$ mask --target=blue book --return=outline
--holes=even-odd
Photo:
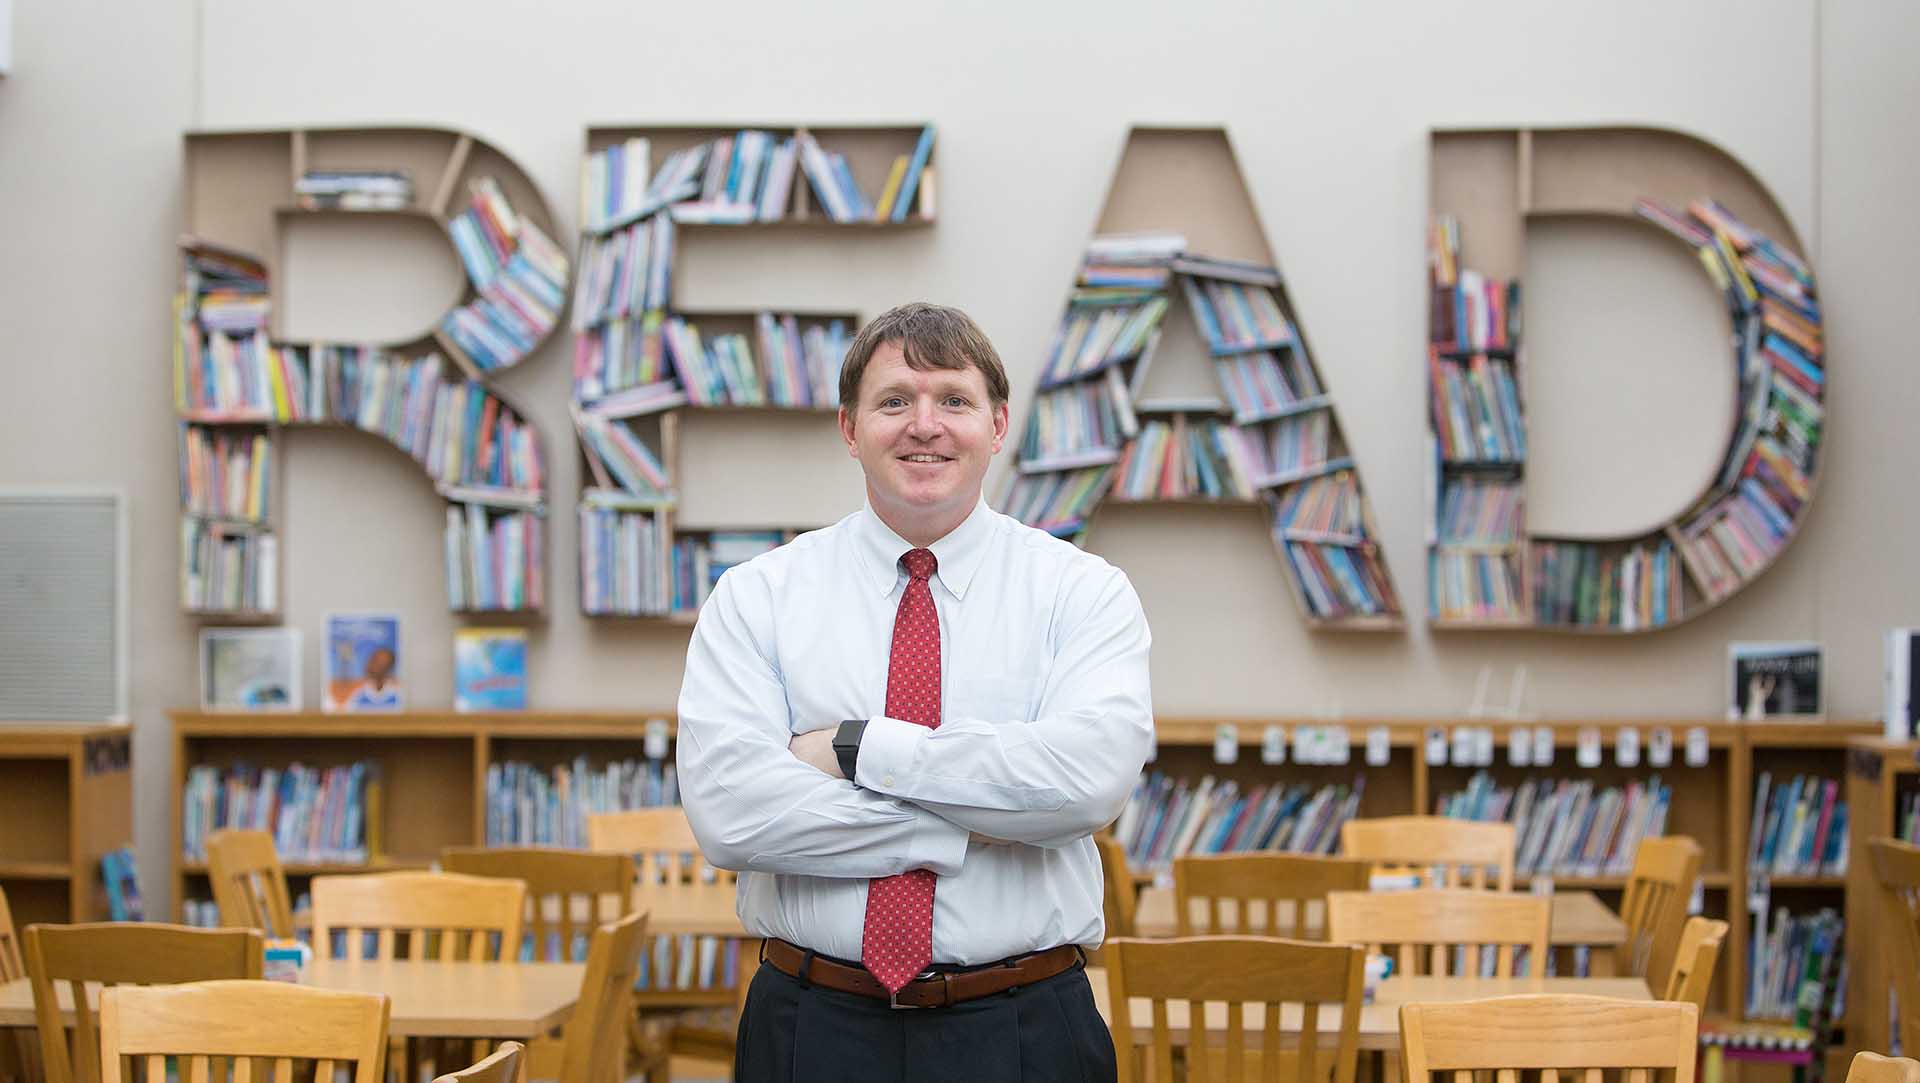
[[[527,706],[526,630],[522,628],[462,628],[455,632],[455,709],[462,712],[512,710],[524,710]]]
[[[904,175],[890,214],[890,221],[897,223],[904,222],[910,207],[917,193],[917,187],[930,154],[934,139],[935,127],[931,124],[924,127]]]

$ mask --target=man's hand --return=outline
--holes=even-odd
[[[832,744],[836,731],[835,726],[796,735],[790,740],[789,748],[796,758],[833,778],[844,778]]]

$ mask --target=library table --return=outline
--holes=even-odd
[[[387,994],[391,1001],[390,1035],[397,1037],[528,1039],[545,1034],[568,1019],[577,1000],[586,967],[579,963],[487,963],[419,961],[313,961],[303,973],[302,984],[326,989]],[[31,991],[25,978],[0,985],[0,1028],[35,1026]],[[63,982],[55,984],[65,1021],[72,1023],[70,984]],[[89,987],[89,996],[97,998],[97,989]]]
[[[1590,890],[1560,891],[1554,894],[1549,942],[1556,949],[1584,946],[1595,949],[1590,956],[1590,974],[1598,977],[1612,974],[1613,948],[1626,942],[1625,923]],[[1165,938],[1177,935],[1174,891],[1170,888],[1150,887],[1140,893],[1135,922],[1136,935],[1147,938]],[[1230,925],[1238,914],[1235,900],[1221,899],[1222,922]],[[1204,903],[1196,898],[1193,914],[1196,929],[1206,927]],[[1278,904],[1284,925],[1291,918],[1290,905]],[[1265,906],[1255,910],[1256,922],[1264,921]],[[1319,936],[1317,924],[1309,930],[1312,936]]]

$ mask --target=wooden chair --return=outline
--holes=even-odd
[[[1897,991],[1899,1006],[1898,1032],[1903,1050],[1920,1050],[1920,846],[1887,838],[1870,840],[1868,846],[1873,872],[1879,886],[1881,934],[1886,937],[1890,972]]]
[[[448,873],[523,881],[527,888],[526,926],[530,929],[533,960],[574,961],[584,956],[591,933],[606,921],[628,916],[633,910],[634,861],[629,855],[543,848],[485,848],[451,847],[442,850],[441,865]]]
[[[635,992],[632,1043],[637,1050],[651,1050],[656,1044],[648,1019],[637,1013],[676,1013],[664,1042],[670,1054],[731,1062],[738,1016],[730,1024],[722,1012],[743,1007],[745,995],[758,961],[758,940],[741,939],[737,948],[739,963],[735,983],[727,984],[716,961],[714,984],[684,988],[661,977],[682,972],[683,963],[698,966],[699,937],[666,936],[650,937],[644,949],[650,958],[648,983]],[[595,852],[626,854],[634,860],[637,888],[643,907],[647,893],[724,889],[736,883],[736,874],[713,867],[704,859],[683,808],[678,805],[594,814],[587,816],[588,846]]]
[[[1168,1001],[1187,1001],[1186,1079],[1241,1078],[1243,1066],[1270,1083],[1285,1077],[1298,1083],[1353,1083],[1357,1064],[1357,1030],[1364,990],[1364,953],[1357,945],[1312,943],[1269,937],[1200,937],[1163,940],[1117,939],[1106,942],[1111,1024],[1120,1083],[1146,1078],[1156,1081],[1176,1080]],[[1283,1042],[1281,1028],[1282,1002],[1299,1005],[1298,1025],[1287,1029],[1298,1035],[1318,1035],[1320,1005],[1336,1004],[1342,1009],[1330,1073],[1319,1061],[1321,1041]],[[1150,999],[1153,1035],[1150,1072],[1137,1065],[1131,998]],[[1225,1003],[1225,1046],[1216,1050],[1206,1023],[1208,1002]],[[1247,1004],[1265,1004],[1257,1047],[1248,1049],[1244,1011]]]
[[[27,1080],[40,1077],[33,1036],[24,1030],[17,1030],[10,1036],[0,1035],[0,1081]],[[25,978],[24,963],[21,956],[19,939],[4,889],[0,887],[0,984]]]
[[[563,1048],[557,1078],[560,1083],[618,1083],[627,1077],[625,1054],[640,956],[646,945],[646,914],[637,912],[596,930],[590,943],[586,970],[578,1000],[564,1029]]]
[[[408,871],[375,874],[316,876],[312,881],[314,953],[318,959],[335,959],[334,934],[345,933],[345,958],[359,957],[366,934],[374,934],[377,946],[369,958],[384,960],[397,957],[396,934],[406,935],[406,959],[419,960],[513,961],[521,938],[526,887],[523,881],[453,874]]]
[[[1372,862],[1376,872],[1392,875],[1412,872],[1422,874],[1422,886],[1487,888],[1487,869],[1497,872],[1493,887],[1502,892],[1513,889],[1515,853],[1515,830],[1512,824],[1461,820],[1435,816],[1400,816],[1346,821],[1341,830],[1341,856]],[[1425,877],[1428,869],[1441,869],[1440,881],[1429,884]]]
[[[1687,908],[1701,862],[1701,848],[1693,839],[1682,836],[1645,838],[1638,847],[1622,901],[1621,914],[1628,938],[1616,949],[1615,972],[1621,975],[1657,979],[1671,972],[1682,929],[1687,921]]]
[[[146,1065],[146,1083],[163,1083],[167,1078],[165,1063],[170,1056],[179,1058],[178,1079],[200,1082],[224,1078],[218,1067],[220,1058],[233,1058],[235,1083],[267,1078],[283,1083],[294,1078],[294,1061],[315,1061],[314,1079],[330,1083],[336,1067],[351,1063],[354,1083],[381,1083],[391,1005],[385,995],[316,989],[283,982],[225,980],[164,987],[111,989],[102,994],[102,1037],[103,1083],[133,1083],[136,1073],[122,1066],[123,1057]],[[270,1070],[256,1071],[255,1059],[271,1060]]]
[[[271,938],[290,938],[295,935],[289,894],[284,872],[271,835],[263,831],[220,830],[207,837],[206,850],[214,898],[224,927],[258,928]]]
[[[1662,999],[1691,1002],[1704,1013],[1718,957],[1729,927],[1728,922],[1696,916],[1688,919],[1680,938]]]
[[[707,882],[734,883],[736,874],[713,867],[705,860],[683,809],[677,805],[594,814],[587,816],[588,849],[602,853],[625,853],[635,858],[637,882],[643,887]]]
[[[148,985],[223,979],[258,979],[262,972],[263,939],[255,930],[210,930],[155,923],[86,923],[71,925],[30,925],[24,932],[25,962],[34,1000],[41,1055],[47,1083],[102,1083],[101,1037],[85,986]],[[70,1051],[55,984],[66,982],[75,1019]]]
[[[1261,934],[1308,940],[1324,939],[1324,920],[1310,919],[1309,904],[1322,911],[1329,891],[1368,891],[1371,866],[1360,860],[1284,853],[1259,853],[1177,857],[1174,863],[1177,933],[1182,937],[1200,934]],[[1207,928],[1193,929],[1193,900],[1205,899]],[[1230,928],[1223,922],[1222,899],[1231,900],[1237,921]],[[1291,902],[1291,920],[1281,926],[1281,901]],[[1263,914],[1262,924],[1252,921],[1256,912]]]
[[[1138,898],[1124,846],[1111,835],[1101,834],[1093,837],[1101,860],[1104,889],[1103,908],[1106,939],[1135,936],[1135,920]]]
[[[1327,897],[1328,940],[1366,945],[1369,952],[1392,951],[1395,975],[1444,975],[1452,972],[1447,961],[1457,947],[1461,958],[1458,975],[1480,975],[1482,946],[1495,947],[1494,977],[1515,977],[1519,948],[1524,948],[1531,973],[1541,974],[1548,949],[1552,900],[1541,896],[1458,889],[1424,889],[1400,892],[1332,892]]]
[[[1517,1079],[1516,1069],[1544,1069],[1544,1080],[1564,1079],[1569,1070],[1586,1070],[1586,1083],[1600,1083],[1605,1069],[1622,1069],[1632,1083],[1649,1083],[1655,1071],[1662,1082],[1693,1083],[1699,1010],[1690,1003],[1566,995],[1530,995],[1445,1003],[1415,1003],[1402,1006],[1400,1024],[1405,1083],[1434,1083],[1438,1080],[1469,1079],[1474,1071],[1497,1071],[1501,1080]]]
[[[467,1068],[437,1076],[432,1083],[517,1083],[520,1062],[524,1046],[517,1042],[509,1041],[504,1043],[493,1053]]]
[[[1850,1064],[1844,1083],[1920,1083],[1920,1061],[1905,1057],[1888,1057],[1873,1052],[1864,1051],[1857,1053]]]

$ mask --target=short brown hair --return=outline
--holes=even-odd
[[[1009,383],[1003,364],[987,336],[973,320],[958,308],[913,301],[893,308],[864,325],[848,348],[839,378],[840,405],[850,411],[857,407],[860,383],[873,353],[884,343],[897,342],[908,365],[916,370],[977,368],[983,375],[993,407],[1005,405],[1009,400]]]

